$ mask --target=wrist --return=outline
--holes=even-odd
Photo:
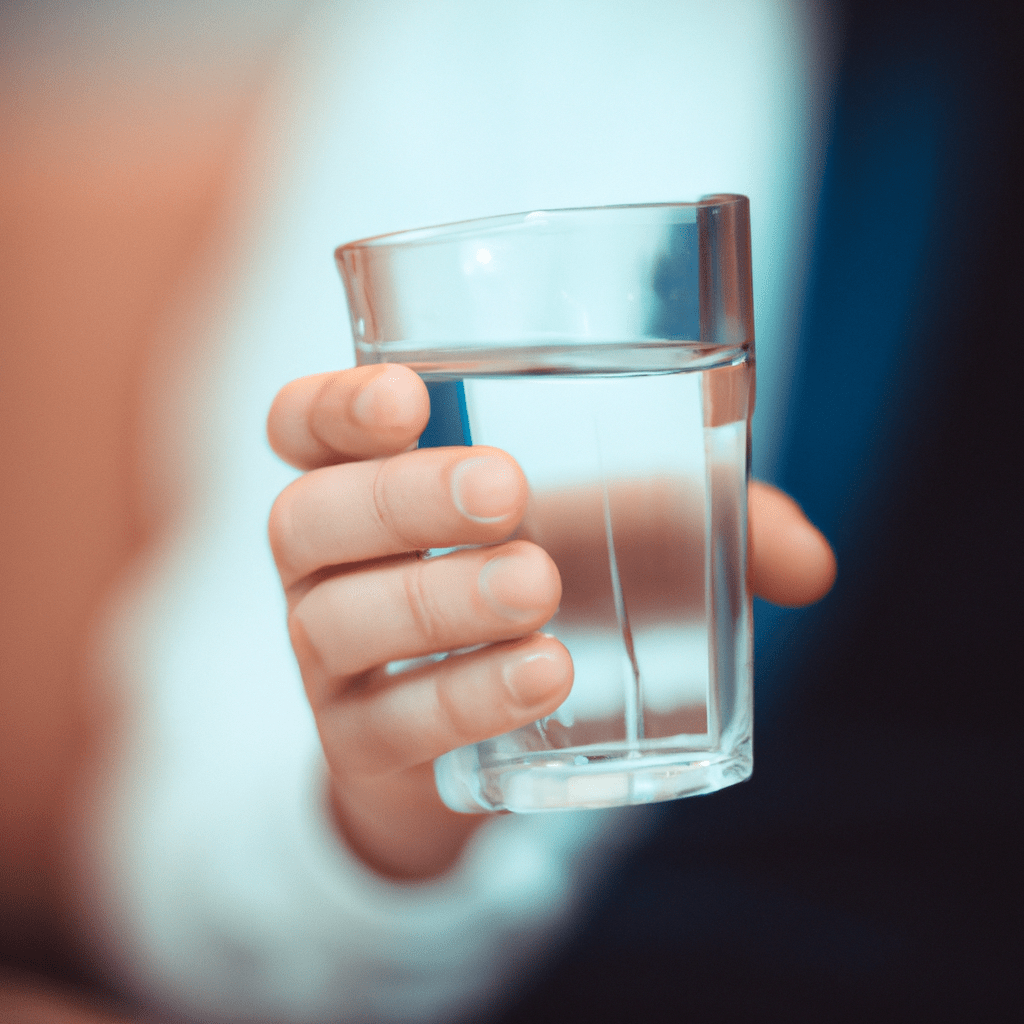
[[[393,881],[425,881],[443,876],[456,865],[473,834],[488,820],[488,815],[454,813],[442,803],[434,788],[432,766],[428,764],[394,776],[373,780],[368,784],[332,776],[328,792],[329,811],[333,826],[340,839],[356,857],[379,875]]]

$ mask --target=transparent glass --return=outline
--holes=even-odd
[[[438,792],[458,812],[505,809],[519,812],[651,802],[713,791],[747,778],[752,770],[752,673],[749,602],[746,589],[747,489],[754,372],[748,202],[743,196],[718,195],[697,202],[535,212],[418,230],[355,242],[336,251],[348,298],[359,364],[401,362],[418,371],[431,391],[431,418],[419,445],[487,444],[509,451],[523,468],[531,490],[525,519],[515,535],[535,541],[551,554],[562,576],[563,600],[546,630],[560,639],[572,655],[575,673],[571,695],[553,715],[520,730],[445,754],[434,764]]]

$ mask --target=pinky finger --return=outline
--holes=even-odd
[[[557,640],[542,633],[524,639],[497,644],[469,654],[454,656],[402,676],[377,676],[365,689],[350,688],[342,699],[324,708],[318,716],[318,725],[329,766],[337,779],[388,775],[423,764],[453,749],[506,733],[553,712],[568,697],[574,671],[569,653]]]

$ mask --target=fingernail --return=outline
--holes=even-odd
[[[550,581],[544,578],[545,574],[530,571],[531,556],[521,553],[497,555],[484,565],[478,576],[478,584],[481,594],[495,612],[505,618],[515,621],[525,621],[535,618],[548,599],[547,588]]]
[[[403,426],[409,418],[408,411],[400,393],[399,381],[389,372],[384,372],[363,385],[351,405],[351,413],[354,420],[363,427],[376,429]]]
[[[527,707],[541,703],[550,697],[553,690],[561,686],[565,680],[565,668],[563,659],[550,652],[543,651],[533,653],[508,661],[503,668],[503,676],[510,691],[523,706]]]
[[[510,515],[520,487],[520,476],[515,467],[508,459],[492,455],[485,455],[463,460],[451,474],[451,493],[453,502],[460,513],[470,520],[480,523],[493,523],[498,522]]]

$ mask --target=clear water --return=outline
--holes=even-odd
[[[475,443],[505,448],[519,461],[530,484],[530,503],[518,535],[540,543],[559,566],[563,587],[561,606],[546,628],[565,644],[574,660],[575,680],[571,695],[554,714],[524,729],[445,755],[435,770],[442,797],[457,810],[506,809],[522,811],[644,802],[715,790],[750,774],[750,653],[748,606],[745,584],[748,415],[754,370],[744,353],[724,353],[722,364],[709,368],[703,352],[688,371],[682,346],[674,346],[664,368],[638,372],[627,358],[625,373],[576,368],[568,351],[557,365],[513,375],[476,364],[472,374],[454,378],[450,367],[420,368],[431,389],[434,414],[424,444]]]

